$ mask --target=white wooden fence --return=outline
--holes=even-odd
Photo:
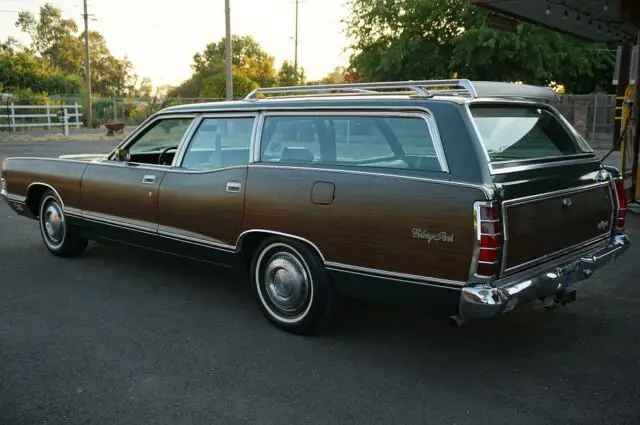
[[[0,129],[5,128],[10,128],[13,132],[20,128],[27,128],[42,127],[50,129],[61,126],[66,127],[70,125],[80,128],[80,119],[83,115],[79,110],[83,107],[77,103],[70,105],[57,105],[53,104],[41,105],[17,105],[13,103],[7,104],[0,104]],[[32,113],[35,111],[45,110],[42,113]],[[63,118],[66,111],[66,120]],[[28,122],[22,121],[26,119],[30,120]]]

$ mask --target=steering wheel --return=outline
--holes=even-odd
[[[158,164],[161,165],[171,165],[169,164],[163,164],[163,158],[167,153],[169,151],[175,149],[177,150],[178,146],[172,146],[165,148],[159,155],[158,160]]]

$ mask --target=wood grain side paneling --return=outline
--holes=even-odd
[[[507,251],[506,268],[508,269],[601,236],[605,236],[610,232],[612,221],[612,201],[609,186],[601,186],[590,190],[574,193],[506,207],[508,244]],[[563,206],[562,200],[566,198],[571,200],[571,206]],[[604,223],[606,223],[606,228],[597,227]]]
[[[250,167],[249,172],[244,229],[266,229],[291,234],[308,239],[318,246],[327,261],[353,266],[443,279],[467,281],[473,252],[473,201],[486,199],[483,192],[477,188],[392,177],[302,169],[283,169],[264,167]],[[310,195],[316,181],[335,183],[335,199],[331,205],[318,205],[311,202]],[[445,232],[453,237],[451,242],[414,238],[414,228],[427,235]]]

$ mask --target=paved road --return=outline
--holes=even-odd
[[[298,337],[274,330],[262,317],[241,274],[198,263],[134,249],[91,245],[85,256],[75,260],[55,259],[44,250],[34,221],[13,217],[6,205],[0,205],[0,424],[107,424],[302,424],[384,423],[389,424],[625,424],[640,423],[640,321],[639,248],[634,247],[627,257],[593,278],[570,307],[552,312],[517,311],[491,322],[480,322],[452,330],[438,316],[368,303],[352,303],[332,332],[313,338]],[[631,236],[640,241],[640,220],[633,218]],[[36,147],[30,154],[45,152]]]

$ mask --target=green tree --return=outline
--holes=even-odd
[[[64,18],[60,9],[50,4],[46,4],[40,7],[38,18],[28,11],[20,12],[15,25],[31,37],[31,45],[26,49],[12,39],[0,44],[0,52],[14,52],[13,57],[3,56],[5,65],[13,61],[17,62],[13,66],[23,69],[27,74],[22,78],[5,74],[11,83],[0,79],[5,87],[28,88],[38,92],[41,87],[50,87],[57,93],[78,92],[74,82],[84,80],[84,33],[77,34],[78,28],[74,20]],[[136,90],[135,83],[137,77],[133,72],[133,66],[127,58],[121,59],[114,57],[107,47],[104,37],[99,32],[89,31],[89,45],[92,73],[92,92],[104,96],[125,96]]]
[[[46,4],[40,7],[39,15],[38,19],[31,13],[27,11],[20,11],[15,25],[30,36],[32,41],[32,48],[42,57],[47,59],[51,65],[60,67],[66,71],[72,72],[73,70],[65,69],[67,65],[73,67],[74,64],[69,64],[65,62],[71,59],[65,49],[69,47],[73,44],[73,34],[77,32],[77,24],[71,19],[63,19],[61,10],[50,4]]]
[[[507,81],[521,80],[528,83],[545,85],[554,80],[564,84],[570,92],[579,93],[589,92],[603,85],[607,87],[614,58],[605,45],[586,42],[526,23],[519,24],[514,34],[488,27],[486,12],[470,5],[469,0],[349,0],[350,16],[347,22],[347,32],[352,40],[352,65],[363,80],[393,80],[447,78],[458,77]]]
[[[280,68],[278,72],[278,85],[282,87],[291,86],[302,85],[306,83],[306,78],[303,67],[298,67],[297,77],[296,74],[294,65],[288,61],[284,61]]]
[[[234,70],[259,84],[263,87],[273,86],[276,82],[276,77],[274,65],[275,61],[274,57],[263,51],[259,43],[250,36],[244,36],[232,35],[232,66]],[[224,68],[225,58],[225,45],[226,37],[224,37],[216,43],[209,43],[202,52],[199,52],[194,55],[194,63],[192,67],[195,73],[205,77],[217,74]]]
[[[243,85],[248,79],[261,87],[271,87],[277,83],[277,77],[274,65],[274,57],[263,51],[259,43],[249,36],[241,36],[233,35],[232,40],[232,74],[241,79]],[[215,81],[218,81],[221,75],[225,76],[225,37],[219,41],[207,44],[203,51],[195,54],[192,66],[193,72],[192,76],[177,87],[169,91],[169,96],[192,97],[204,96],[204,81],[212,77],[216,77]],[[210,89],[205,92],[211,94]],[[234,95],[238,94],[234,90]]]
[[[200,95],[204,97],[221,99],[226,97],[226,74],[217,74],[203,80],[203,85]],[[244,97],[253,90],[259,87],[259,85],[241,73],[234,73],[233,78],[233,89],[234,97]]]
[[[27,90],[36,93],[63,94],[78,94],[83,81],[78,76],[65,73],[58,68],[53,68],[47,60],[25,50],[14,50],[10,48],[0,48],[0,83],[5,91],[15,92]]]

